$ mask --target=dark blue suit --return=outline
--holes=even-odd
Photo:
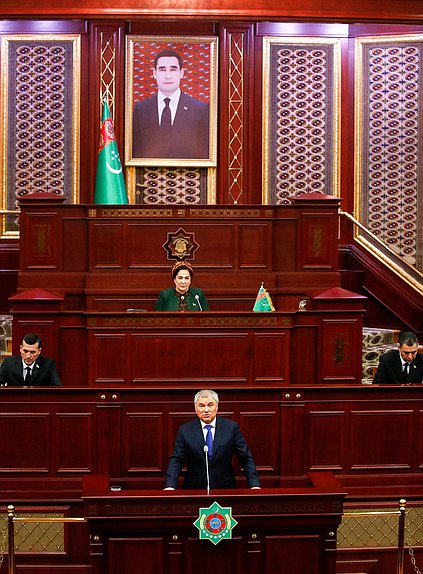
[[[61,381],[55,367],[55,360],[40,355],[35,362],[34,365],[29,386],[61,386]],[[23,368],[21,355],[14,356],[5,358],[0,367],[0,385],[5,386],[24,386]]]
[[[405,384],[406,382],[403,375],[400,355],[398,350],[392,350],[380,356],[379,365],[373,380],[373,384]],[[407,383],[410,384],[423,382],[423,355],[418,353],[410,365]]]
[[[217,417],[213,445],[213,452],[209,464],[210,489],[228,489],[235,488],[236,484],[232,464],[232,458],[235,453],[244,470],[249,487],[260,486],[260,481],[252,455],[249,449],[237,423],[229,419]],[[197,419],[181,426],[178,432],[173,453],[170,458],[166,474],[165,487],[177,488],[178,478],[183,467],[186,463],[186,472],[183,485],[184,489],[207,489],[205,454],[204,450],[205,442],[201,422]]]
[[[133,114],[133,158],[164,158],[187,159],[209,159],[209,104],[181,92],[179,101],[173,124],[170,128],[164,129],[160,127],[158,117],[157,94],[146,100],[136,103]]]

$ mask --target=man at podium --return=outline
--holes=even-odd
[[[170,458],[166,473],[165,490],[172,490],[177,488],[179,476],[184,465],[186,465],[186,472],[183,485],[183,489],[232,489],[236,487],[232,464],[233,455],[236,455],[243,469],[250,488],[260,488],[260,482],[253,457],[237,423],[229,419],[217,417],[219,398],[217,393],[211,390],[201,390],[195,395],[194,402],[197,419],[182,425],[178,431],[173,452]]]

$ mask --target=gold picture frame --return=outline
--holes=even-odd
[[[1,86],[0,117],[2,178],[0,207],[2,212],[1,220],[1,237],[19,237],[19,212],[17,203],[20,197],[41,192],[60,197],[66,196],[70,203],[78,203],[80,194],[80,130],[81,40],[80,34],[12,34],[1,36]],[[49,83],[44,80],[48,75]]]
[[[217,66],[218,38],[206,36],[187,37],[175,36],[136,36],[128,35],[126,41],[126,93],[125,116],[125,166],[184,166],[215,167],[217,159]],[[179,94],[175,102],[171,102],[172,117],[168,126],[161,124],[161,105],[163,109],[163,96],[171,94]]]

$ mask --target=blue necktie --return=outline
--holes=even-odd
[[[211,425],[205,425],[206,430],[207,428],[206,440],[206,444],[208,448],[208,453],[209,457],[212,457],[213,443],[213,438],[211,428],[212,428]]]

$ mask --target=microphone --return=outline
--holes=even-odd
[[[201,305],[199,296],[197,293],[195,296],[195,300],[196,299],[200,309],[200,311],[203,311],[203,309]]]
[[[207,489],[207,495],[209,495],[210,491],[210,487],[209,470],[208,451],[209,450],[207,444],[206,446],[205,444],[203,449],[205,454],[206,469]]]

